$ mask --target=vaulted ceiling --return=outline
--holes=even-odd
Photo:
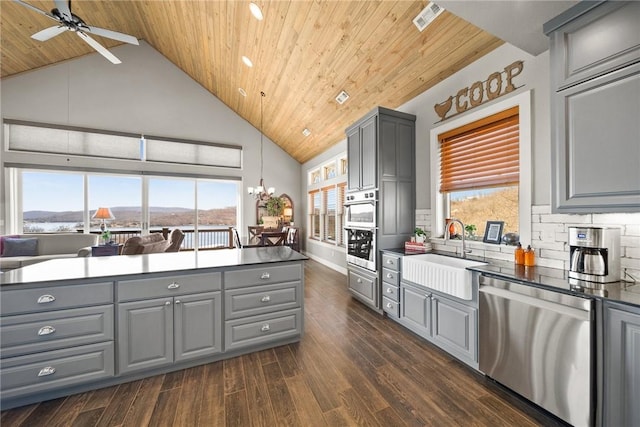
[[[265,17],[260,22],[251,15],[248,0],[225,1],[72,1],[72,11],[89,25],[117,31],[143,39],[238,114],[260,130],[260,92],[265,91],[263,126],[264,134],[300,162],[305,162],[343,139],[346,127],[377,105],[396,108],[501,45],[503,41],[446,11],[421,33],[412,22],[428,1],[382,1],[256,0]],[[1,27],[1,78],[95,52],[70,31],[44,42],[32,40],[31,35],[56,23],[14,2],[0,1]],[[47,12],[54,7],[53,1],[25,1]],[[351,97],[340,106],[334,99],[344,89]],[[120,44],[97,36],[93,37],[107,48]],[[250,69],[240,59],[244,54],[255,64]],[[306,128],[312,132],[306,138],[301,132]],[[246,97],[241,95],[239,87],[247,93]]]

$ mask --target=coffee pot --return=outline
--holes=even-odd
[[[620,278],[620,229],[612,227],[569,227],[569,243],[570,249],[569,278],[600,283],[617,282]]]

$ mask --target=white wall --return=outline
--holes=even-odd
[[[243,170],[216,168],[194,167],[194,173],[242,177],[244,187],[257,185],[260,178],[260,132],[229,108],[145,42],[139,46],[123,45],[112,49],[113,53],[122,60],[123,64],[113,65],[97,53],[0,80],[2,118],[6,118],[178,138],[243,146]],[[293,197],[296,217],[301,215],[301,201],[296,198],[301,192],[299,163],[265,137],[264,142],[264,178],[267,185],[275,187],[278,194],[287,193]],[[255,223],[255,202],[243,193],[241,199],[242,207],[243,235],[246,231],[246,225]],[[3,152],[2,164],[24,160],[25,156]],[[4,232],[5,206],[4,185],[2,185],[2,209],[0,215],[0,232]],[[63,156],[48,156],[45,161],[60,165],[70,165]],[[161,166],[164,171],[171,170],[171,166]],[[159,166],[149,165],[149,171]]]

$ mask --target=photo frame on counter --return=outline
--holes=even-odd
[[[500,244],[501,242],[502,232],[504,225],[504,221],[486,221],[485,233],[483,239],[483,243]]]

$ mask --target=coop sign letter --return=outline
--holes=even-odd
[[[514,77],[518,76],[523,70],[523,61],[519,60],[507,66],[501,72],[497,71],[490,74],[485,81],[477,81],[470,86],[460,89],[456,94],[451,96],[446,100],[439,104],[434,105],[434,109],[440,118],[440,121],[444,121],[452,106],[455,106],[455,113],[449,117],[456,115],[513,91],[521,86],[516,87],[513,82]]]

